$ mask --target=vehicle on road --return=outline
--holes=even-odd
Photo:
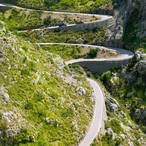
[[[75,22],[75,24],[84,24],[84,21],[82,20],[80,21]]]
[[[46,27],[47,26],[42,26],[41,29],[45,29]]]
[[[67,26],[67,24],[65,23],[59,23],[61,24],[56,25],[60,27]]]
[[[31,32],[32,32],[33,29],[32,28],[28,28],[28,31]]]

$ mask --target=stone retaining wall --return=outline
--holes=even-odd
[[[107,26],[107,24],[111,23],[112,16],[111,18],[104,20],[100,20],[92,22],[85,23],[81,24],[76,24],[68,26],[60,27],[56,28],[52,28],[53,30],[55,29],[64,30],[62,31],[73,30],[91,30],[96,28],[100,28],[106,26]]]
[[[107,71],[113,67],[120,66],[126,66],[128,63],[130,59],[126,59],[128,60],[119,60],[115,61],[117,60],[109,61],[110,60],[104,61],[89,61],[79,62],[75,63],[86,69],[91,71],[92,72],[96,73],[101,74],[106,71]]]

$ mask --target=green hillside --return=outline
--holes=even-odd
[[[0,2],[11,4],[27,8],[34,8],[34,10],[10,8],[0,8],[0,102],[0,146],[78,146],[83,139],[90,126],[93,115],[95,101],[92,88],[87,80],[87,76],[98,82],[103,92],[106,106],[106,112],[108,117],[104,124],[105,128],[102,134],[99,133],[90,146],[146,146],[146,52],[146,8],[146,4],[145,0],[133,0],[129,1],[123,0],[46,0],[0,0]],[[87,73],[79,65],[66,65],[65,61],[73,59],[84,58],[88,59],[99,58],[103,60],[110,58],[109,64],[117,60],[120,55],[117,51],[110,51],[105,49],[99,50],[100,46],[96,48],[66,45],[39,45],[36,43],[62,43],[85,44],[99,45],[109,47],[122,48],[133,51],[134,56],[125,67],[116,66],[101,75],[91,72],[86,69]],[[74,11],[92,13],[113,14],[113,20],[106,27],[102,27],[98,29],[88,30],[72,30],[64,31],[59,29],[51,30],[47,29],[48,26],[55,26],[60,23],[75,24],[76,21],[81,21],[83,16],[76,13],[69,16],[65,14],[53,14],[35,10],[36,9],[49,10]],[[99,19],[92,15],[90,18],[86,17],[84,22],[90,22]],[[40,30],[31,30],[39,27],[43,28]],[[123,54],[128,55],[127,51],[123,50]]]
[[[75,43],[92,44],[98,44],[96,43],[102,44],[104,42],[106,35],[105,37],[105,32],[106,28],[103,28],[99,29],[90,30],[76,31],[72,30],[66,31],[64,34],[64,31],[56,30],[53,31],[49,30],[45,30],[29,32],[19,33],[19,35],[25,39],[30,41],[34,43],[35,42],[39,43],[40,42],[46,42],[63,43]]]
[[[77,73],[76,69],[67,67],[62,59],[58,56],[41,49],[36,46],[33,46],[30,42],[26,42],[12,34],[11,32],[7,31],[4,28],[0,30],[0,42],[1,46],[0,57],[0,116],[0,131],[1,129],[0,138],[0,145],[53,145],[57,144],[62,145],[73,145],[79,142],[82,138],[83,134],[87,129],[86,125],[91,121],[93,108],[92,107],[93,102],[92,100],[91,89],[85,78],[85,74],[83,70],[79,68],[80,72],[81,73]]]
[[[113,5],[116,5],[116,0],[71,0],[73,1],[67,0],[24,0],[13,0],[15,1],[7,0],[0,0],[0,2],[11,3],[21,6],[30,8],[47,9],[55,10],[56,9],[65,10],[69,10],[86,11],[95,11],[99,9],[107,9],[111,10],[113,7]]]

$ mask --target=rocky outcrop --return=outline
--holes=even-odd
[[[32,127],[33,126],[29,124],[27,120],[23,118],[23,117],[20,113],[20,112],[17,108],[13,107],[12,109],[8,111],[0,110],[0,116],[1,114],[0,119],[0,145],[6,146],[11,145],[16,145],[14,144],[19,142],[18,141],[16,137],[18,136],[18,137],[20,136],[21,137],[22,132],[24,135],[23,131],[25,127],[29,127],[29,126],[31,127],[30,130]],[[34,136],[29,135],[27,135],[29,140],[31,139],[32,141],[33,137]]]
[[[126,137],[123,133],[122,133],[118,136],[120,136],[123,141]]]
[[[77,89],[77,93],[81,96],[86,94],[86,92],[84,88],[82,87],[78,87]]]
[[[119,106],[118,102],[114,99],[110,97],[106,99],[107,108],[110,110],[108,111],[115,112],[119,110]]]
[[[137,51],[135,55],[135,60],[134,58],[131,64],[131,67],[129,66],[126,68],[122,70],[121,74],[125,80],[129,83],[134,81],[138,82],[135,84],[139,85],[143,85],[144,82],[146,82],[145,77],[146,79],[146,56],[145,56],[146,54],[142,54],[141,52]]]
[[[110,128],[109,127],[106,131],[105,135],[107,136],[111,136],[113,141],[115,139],[115,135],[112,129]]]
[[[9,94],[6,92],[4,87],[1,87],[0,90],[0,96],[5,103],[8,104],[9,100]]]
[[[146,109],[143,105],[140,109],[136,109],[135,114],[136,118],[138,123],[142,124],[145,123],[146,119]]]

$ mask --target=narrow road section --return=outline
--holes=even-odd
[[[104,108],[105,108],[104,103],[104,96],[102,91],[99,85],[93,80],[88,78],[87,80],[88,80],[93,89],[94,93],[93,93],[95,97],[95,101],[94,114],[91,124],[90,128],[84,139],[83,139],[79,145],[80,146],[88,146],[92,143],[94,139],[98,134],[100,130],[101,126],[102,128],[102,124],[103,120],[107,117],[103,117],[104,114],[105,116],[106,111]],[[105,113],[103,113],[104,111]]]

